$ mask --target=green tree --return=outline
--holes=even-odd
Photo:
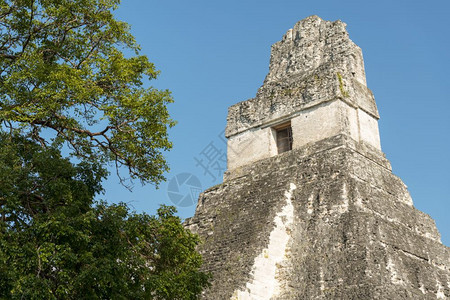
[[[158,183],[164,179],[163,174],[168,168],[162,152],[171,148],[166,129],[174,125],[168,114],[166,104],[172,102],[169,91],[145,87],[146,80],[156,79],[158,72],[145,56],[139,54],[140,50],[126,23],[116,20],[112,12],[119,4],[121,0],[0,0],[0,122],[3,130],[18,130],[44,145],[51,143],[59,145],[66,143],[78,158],[90,161],[114,162],[117,168],[124,166],[132,179],[138,178],[144,183]]]
[[[172,101],[169,91],[146,87],[159,73],[141,52],[126,23],[115,19],[113,12],[120,0],[0,0],[0,299],[196,299],[202,289],[208,285],[208,275],[200,271],[201,257],[195,250],[199,238],[183,227],[173,208],[162,206],[156,216],[131,212],[125,204],[110,205],[93,201],[102,190],[101,181],[107,176],[106,163],[114,163],[117,170],[127,169],[131,178],[158,185],[168,167],[162,153],[172,147],[167,135],[168,128],[174,125],[165,106]],[[61,150],[65,145],[70,151],[69,158],[61,157]],[[69,160],[73,155],[79,163],[75,165]]]
[[[24,138],[2,134],[0,140],[0,199],[0,299],[197,299],[202,289],[208,285],[208,275],[198,270],[202,261],[195,248],[199,241],[197,237],[184,228],[172,207],[160,207],[157,216],[130,212],[126,204],[108,205],[102,202],[94,204],[94,196],[101,191],[101,179],[106,175],[98,165],[84,162],[74,165],[62,157],[56,148],[45,148]]]

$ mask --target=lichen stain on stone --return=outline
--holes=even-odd
[[[437,290],[438,288],[436,295],[437,299],[447,299],[444,293],[444,288],[440,282],[438,280],[437,282]]]
[[[343,79],[341,74],[338,71],[337,76],[337,77],[339,81],[339,85],[340,91],[343,97],[345,98],[349,97],[349,95],[348,91],[345,90],[344,85]]]
[[[349,211],[349,203],[347,186],[345,182],[344,183],[342,189],[342,203],[338,205],[337,210],[338,211],[342,214]]]
[[[395,266],[395,265],[390,257],[388,257],[386,267],[390,274],[392,283],[395,284],[405,285],[404,281],[400,278]]]
[[[312,193],[308,199],[307,206],[307,212],[310,216],[314,211],[314,208],[313,203],[315,195],[313,194]]]
[[[286,204],[278,214],[274,218],[275,227],[270,234],[268,247],[264,249],[260,255],[255,258],[251,273],[253,279],[246,284],[246,290],[235,290],[231,299],[234,300],[268,300],[280,293],[280,279],[277,273],[282,266],[281,262],[286,259],[288,248],[288,243],[290,238],[291,226],[294,220],[294,207],[291,200],[293,192],[296,188],[295,184],[291,183],[289,190],[285,192]]]

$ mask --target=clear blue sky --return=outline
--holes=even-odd
[[[221,182],[220,178],[214,179],[197,166],[195,160],[210,143],[223,152],[227,149],[220,136],[226,124],[227,107],[237,102],[254,97],[268,70],[270,46],[298,21],[314,13],[327,21],[340,19],[346,23],[351,39],[363,49],[368,85],[374,93],[381,117],[379,124],[383,151],[392,164],[393,170],[408,186],[416,207],[430,215],[435,219],[445,245],[450,245],[450,158],[450,74],[450,5],[448,1],[396,1],[392,0],[368,1],[293,1],[237,0],[219,1],[203,0],[195,1],[175,0],[157,1],[129,0],[123,2],[116,14],[118,18],[129,23],[142,49],[161,72],[160,78],[152,83],[156,87],[170,89],[176,102],[169,107],[172,116],[179,124],[169,132],[175,148],[166,156],[171,167],[168,179],[182,172],[191,173],[199,179],[203,189]],[[160,203],[171,204],[167,192],[168,184],[164,182],[157,191],[153,186],[142,187],[137,182],[132,193],[120,186],[114,173],[106,183],[107,193],[102,197],[111,202],[126,201],[137,210],[153,214]],[[192,216],[196,206],[179,207],[179,215],[184,218]]]

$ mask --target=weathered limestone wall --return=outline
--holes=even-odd
[[[297,116],[293,118],[291,122],[293,130],[293,148],[298,148],[309,143],[313,143],[328,137],[336,135],[345,130],[342,122],[341,121],[343,113],[342,111],[343,107],[340,101],[333,101],[331,102],[324,103],[311,109],[304,110]],[[357,129],[357,125],[355,115],[352,119],[353,126],[349,126]]]
[[[200,234],[205,243],[199,248],[206,262],[205,270],[211,271],[214,277],[213,285],[204,295],[204,299],[438,299],[450,298],[450,250],[440,243],[440,237],[433,220],[427,215],[415,209],[405,186],[400,179],[392,174],[388,162],[376,149],[361,144],[344,135],[339,135],[259,162],[243,168],[241,175],[232,172],[225,182],[208,190],[201,194],[195,216],[186,222],[188,227]],[[262,285],[271,286],[265,293],[261,293]],[[268,270],[275,268],[275,272],[261,272],[261,268]]]
[[[361,84],[366,85],[366,78],[364,68],[363,58],[361,49],[350,40],[346,28],[346,24],[339,20],[334,22],[326,21],[317,16],[311,16],[300,21],[283,36],[282,40],[274,44],[272,47],[269,72],[265,79],[265,83],[270,83],[279,81],[291,76],[308,76],[312,74],[319,68],[324,65],[333,65],[337,66],[347,73],[351,74],[354,79],[358,80]]]
[[[364,142],[369,144],[377,149],[381,149],[377,120],[373,118],[361,109],[355,108],[342,101],[335,100],[328,102],[324,102],[318,105],[298,112],[289,116],[288,120],[290,120],[293,134],[293,149],[297,149],[307,144],[313,143],[340,134],[345,134],[357,141]],[[274,123],[270,123],[263,126],[250,129],[232,136],[228,138],[228,149],[227,153],[228,163],[228,170],[232,171],[237,168],[278,154],[273,126],[280,123],[280,121]],[[281,120],[285,121],[286,117]]]
[[[240,133],[233,136],[228,139],[227,154],[227,161],[228,169],[232,169],[247,164],[250,162],[256,161],[273,156],[277,154],[277,149],[274,132],[270,127],[263,128],[257,127]]]
[[[378,113],[373,95],[367,87],[361,49],[350,40],[344,24],[340,21],[333,22],[325,21],[316,16],[312,16],[301,21],[286,33],[282,40],[273,45],[269,70],[263,85],[259,90],[255,98],[244,101],[230,107],[228,113],[226,133],[228,140],[228,170],[278,154],[273,147],[269,127],[292,120],[294,139],[294,148],[341,133],[347,133],[356,140],[367,143],[381,150],[378,131]],[[311,113],[318,124],[302,118]],[[340,105],[339,115],[333,110],[335,105]],[[294,124],[302,126],[294,129]],[[315,131],[319,126],[321,131]],[[310,132],[305,135],[305,130]]]
[[[357,109],[358,126],[359,134],[359,138],[358,140],[362,142],[366,142],[378,149],[381,150],[380,138],[377,120],[372,117],[362,109]]]

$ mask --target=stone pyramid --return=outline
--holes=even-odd
[[[345,24],[341,21],[329,22],[314,15],[299,22],[272,46],[270,70],[255,98],[235,104],[229,108],[226,132],[228,140],[228,168],[223,183],[201,193],[194,217],[186,221],[186,225],[204,239],[200,249],[205,261],[204,268],[214,275],[211,288],[204,293],[203,299],[445,299],[450,298],[450,250],[442,244],[434,222],[429,216],[415,209],[406,187],[402,181],[392,173],[390,164],[381,150],[378,128],[378,112],[373,95],[367,87],[361,49],[349,39]]]

